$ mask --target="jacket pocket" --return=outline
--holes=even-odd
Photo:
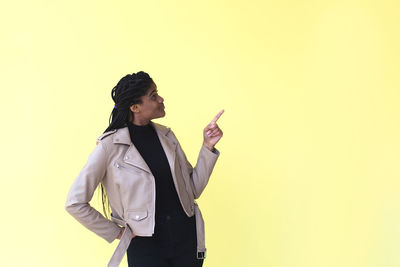
[[[152,235],[154,231],[152,221],[152,215],[151,217],[147,210],[127,210],[126,213],[126,219],[127,223],[130,227],[133,233],[138,236],[150,236]]]
[[[128,219],[135,221],[140,221],[146,218],[147,218],[148,214],[147,210],[129,210],[126,212],[127,214]]]

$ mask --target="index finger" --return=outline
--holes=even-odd
[[[224,112],[224,109],[220,111],[211,122],[211,123],[215,123]]]

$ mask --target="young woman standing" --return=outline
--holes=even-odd
[[[110,125],[98,139],[96,147],[90,155],[87,162],[71,186],[66,203],[66,210],[87,228],[110,242],[116,239],[121,239],[111,259],[108,266],[118,266],[126,252],[129,267],[198,267],[202,266],[206,250],[204,242],[204,223],[199,208],[195,201],[201,194],[207,184],[217,159],[220,153],[214,146],[221,138],[223,134],[216,122],[225,110],[220,111],[216,116],[203,130],[203,141],[195,167],[189,163],[176,137],[170,128],[151,121],[165,116],[164,100],[158,93],[157,86],[147,73],[142,71],[124,76],[113,89],[111,94],[115,105],[110,117]],[[97,186],[101,187],[105,217],[88,204]]]

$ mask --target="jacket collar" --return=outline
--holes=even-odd
[[[113,143],[116,144],[123,144],[130,145],[132,144],[130,136],[128,127],[126,126],[122,128],[119,128],[116,132],[113,137]],[[166,136],[170,130],[171,129],[163,125],[150,121],[150,123],[155,129],[158,135]]]
[[[124,156],[123,160],[124,162],[139,168],[147,172],[151,173],[150,169],[132,142],[130,136],[128,126],[118,129],[115,133],[113,137],[113,144],[121,144],[130,145]],[[155,129],[159,138],[160,142],[167,157],[170,166],[172,171],[174,170],[175,166],[176,150],[177,144],[174,140],[170,139],[167,135],[170,130],[170,128],[154,122],[150,122]]]

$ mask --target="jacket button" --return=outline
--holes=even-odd
[[[130,157],[126,156],[125,159],[128,159]]]
[[[116,167],[119,168],[120,167],[119,164],[116,164]]]
[[[136,215],[135,218],[138,219],[139,219],[139,215]]]

